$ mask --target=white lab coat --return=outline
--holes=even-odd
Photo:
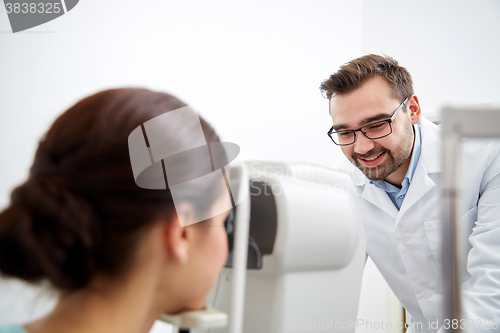
[[[378,188],[371,184],[358,169],[348,163],[341,166],[351,174],[357,192],[360,196],[361,211],[367,242],[367,253],[372,259],[393,291],[414,321],[422,323],[422,330],[413,330],[417,332],[436,332],[429,324],[442,319],[443,286],[441,280],[442,265],[441,260],[442,229],[443,223],[440,216],[440,188],[439,183],[441,168],[441,132],[439,127],[422,117],[421,123],[421,154],[412,181],[399,212],[383,189]],[[498,140],[476,140],[475,144],[471,142],[464,143],[463,160],[464,169],[463,198],[463,216],[461,220],[468,248],[467,269],[462,275],[464,295],[463,301],[467,318],[481,321],[482,329],[476,321],[477,332],[500,332],[500,327],[485,329],[487,320],[500,320],[500,145]]]

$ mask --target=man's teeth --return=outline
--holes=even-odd
[[[367,161],[372,161],[378,158],[382,153],[380,153],[380,154],[374,157],[370,158],[362,158]]]

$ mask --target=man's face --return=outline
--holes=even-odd
[[[360,132],[356,132],[356,140],[353,144],[341,147],[346,157],[364,173],[366,177],[372,180],[385,179],[389,182],[398,186],[403,180],[409,165],[414,137],[412,125],[420,120],[420,112],[417,117],[410,117],[408,110],[409,105],[419,104],[415,96],[411,97],[392,123],[392,134],[381,139],[369,139]],[[344,129],[357,129],[363,126],[376,121],[371,119],[389,119],[402,102],[394,97],[390,86],[382,77],[376,76],[349,94],[333,97],[330,104],[330,111],[335,129],[340,126]]]

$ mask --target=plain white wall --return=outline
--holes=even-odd
[[[11,189],[26,178],[39,139],[58,114],[86,95],[109,87],[138,86],[170,92],[189,103],[216,128],[223,140],[237,143],[241,148],[240,159],[264,159],[298,161],[335,166],[342,156],[326,136],[330,121],[326,101],[319,92],[319,84],[342,63],[361,54],[362,1],[334,1],[330,0],[296,1],[212,1],[200,0],[178,1],[147,0],[137,1],[109,0],[82,0],[71,12],[49,23],[18,34],[11,34],[5,10],[0,9],[0,150],[3,171],[0,175],[0,206],[6,206]],[[15,280],[0,283],[0,324],[25,321],[38,316],[53,304],[53,298],[32,288],[27,288]]]
[[[411,1],[407,0],[392,0],[374,1],[364,0],[363,5],[363,53],[374,53],[391,55],[410,71],[413,77],[415,92],[419,98],[424,115],[436,116],[444,105],[474,105],[479,104],[500,105],[500,85],[498,79],[500,75],[500,64],[499,60],[500,48],[499,38],[500,30],[500,2],[496,0],[442,0],[438,1],[428,0]]]

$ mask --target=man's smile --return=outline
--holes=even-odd
[[[359,157],[357,158],[360,163],[361,164],[366,167],[374,167],[381,163],[384,159],[387,153],[385,152],[380,152],[380,153],[366,157]]]

